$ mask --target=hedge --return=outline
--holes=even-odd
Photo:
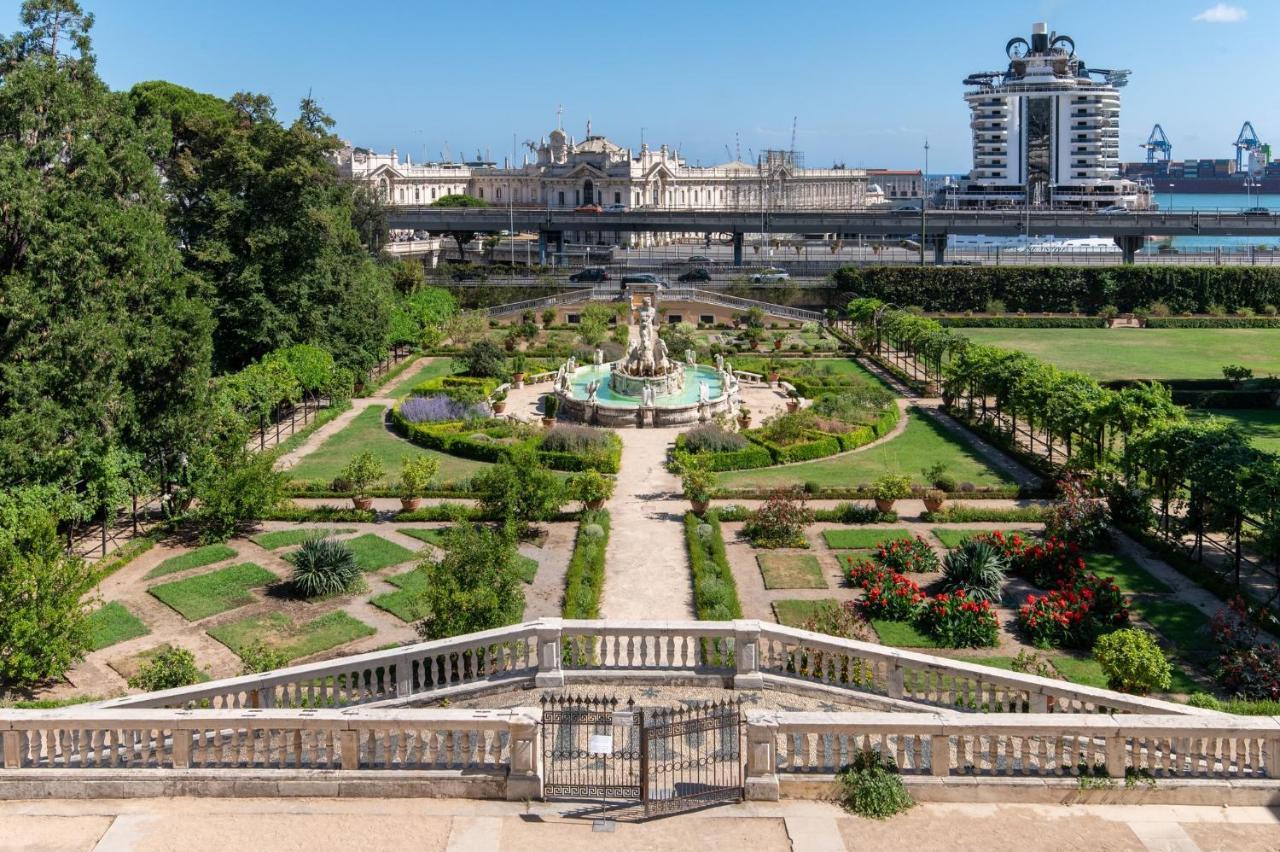
[[[565,589],[562,613],[565,619],[594,619],[599,617],[600,599],[604,581],[605,557],[610,530],[610,516],[607,510],[589,511],[582,512],[573,552],[565,577]],[[591,524],[600,526],[605,534],[599,537],[592,537],[585,534],[584,529]]]
[[[892,430],[902,414],[896,405],[888,408],[872,423],[858,426],[844,433],[807,432],[811,440],[787,446],[778,445],[765,440],[754,430],[742,433],[751,442],[751,446],[738,450],[715,453],[700,453],[698,458],[705,459],[710,470],[718,472],[761,468],[781,464],[819,459],[858,448],[872,442]],[[676,438],[676,451],[685,451],[684,434]]]
[[[1256,328],[1271,329],[1280,328],[1280,317],[1149,317],[1146,321],[1146,327],[1152,329],[1245,329]]]
[[[731,451],[697,453],[698,457],[706,461],[709,470],[717,472],[736,470],[753,469],[772,466],[775,462],[768,449],[752,442],[747,448]],[[676,439],[676,450],[684,452],[684,432]]]
[[[759,435],[747,432],[746,437],[754,443],[767,449],[776,464],[781,464],[818,459],[837,454],[841,451],[841,443],[835,435],[815,431],[806,431],[809,440],[785,446],[768,441]]]
[[[1008,328],[1015,329],[1026,328],[1030,329],[1041,328],[1104,328],[1108,325],[1107,320],[1100,317],[1045,317],[975,316],[969,317],[939,316],[935,318],[942,327],[959,328]]]
[[[1002,300],[1009,311],[1068,313],[1078,312],[1095,313],[1105,305],[1113,305],[1123,312],[1135,311],[1155,302],[1163,302],[1174,312],[1206,313],[1210,304],[1218,304],[1233,312],[1245,306],[1261,312],[1268,305],[1280,305],[1280,268],[1252,266],[1095,266],[977,267],[919,267],[874,266],[841,268],[832,276],[837,288],[849,297],[872,297],[896,304],[921,306],[928,312],[982,311],[990,299]]]
[[[743,614],[732,571],[728,562],[719,519],[715,511],[709,511],[703,519],[691,512],[685,514],[686,542],[689,554],[696,616],[701,620],[729,620],[742,618]],[[704,525],[711,529],[705,539],[697,531]]]

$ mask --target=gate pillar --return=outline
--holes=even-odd
[[[562,623],[560,618],[545,618],[540,621],[536,629],[538,641],[538,671],[535,677],[535,685],[540,688],[564,686],[565,681],[562,667],[561,652]]]
[[[734,648],[735,670],[733,685],[734,689],[762,689],[764,685],[759,666],[759,649],[760,623],[756,621],[737,621],[734,625]]]
[[[541,708],[535,707],[514,708],[509,724],[510,765],[506,786],[507,801],[541,800],[543,796],[543,781],[541,757]]]
[[[777,771],[777,752],[776,739],[779,725],[771,713],[760,711],[747,711],[747,763],[744,781],[744,798],[749,801],[779,801],[780,789]]]

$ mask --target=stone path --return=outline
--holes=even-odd
[[[394,404],[395,399],[383,397],[366,397],[351,400],[351,409],[344,412],[315,431],[298,447],[280,457],[275,464],[276,470],[287,470],[295,465],[305,456],[315,451],[330,437],[343,429],[370,406],[389,406]]]
[[[351,850],[411,847],[436,852],[548,849],[570,852],[722,848],[785,852],[838,852],[867,849],[973,850],[1023,850],[1037,852],[1070,848],[1117,850],[1230,850],[1260,852],[1280,846],[1280,814],[1267,808],[1202,806],[923,804],[883,822],[848,815],[830,803],[796,800],[723,806],[666,819],[617,823],[610,833],[593,832],[591,817],[578,804],[501,802],[448,799],[354,799],[350,798],[224,799],[173,799],[0,801],[0,849],[100,852],[175,850],[190,852],[236,848],[303,850],[339,845]]]
[[[664,468],[665,459],[678,431],[665,429],[626,429],[617,431],[623,442],[621,467],[614,496],[606,505],[611,515],[611,531],[607,554],[601,616],[610,619],[685,619],[694,617],[691,588],[682,517],[689,504],[675,498],[680,492],[679,480]]]

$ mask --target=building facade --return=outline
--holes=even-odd
[[[978,72],[967,77],[965,98],[970,108],[974,166],[967,179],[947,190],[948,206],[998,207],[1021,206],[1071,206],[1094,209],[1116,206],[1142,208],[1148,205],[1149,193],[1140,183],[1120,178],[1119,137],[1120,89],[1127,82],[1128,71],[1090,68],[1077,54],[1071,37],[1049,32],[1045,23],[1034,24],[1030,41],[1016,36],[1005,45],[1009,63],[1004,72]]]
[[[607,211],[663,207],[714,210],[760,210],[805,208],[856,209],[883,202],[883,194],[869,191],[866,170],[838,167],[823,169],[804,168],[793,152],[764,152],[755,164],[733,161],[709,167],[690,165],[666,144],[654,149],[642,144],[638,153],[590,132],[580,143],[558,128],[537,143],[525,143],[529,149],[521,166],[486,162],[413,164],[409,157],[402,161],[394,149],[388,156],[349,146],[338,153],[338,168],[342,175],[369,183],[391,205],[425,205],[451,194],[468,194],[499,206],[506,205],[566,208],[597,204]],[[579,238],[588,241],[638,244],[654,235],[601,233]]]

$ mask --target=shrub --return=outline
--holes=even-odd
[[[213,465],[197,477],[194,490],[198,505],[193,515],[203,543],[221,542],[231,537],[244,521],[261,518],[275,510],[285,500],[286,486],[285,474],[274,470],[274,454],[244,451]]]
[[[271,648],[260,640],[256,640],[240,649],[239,654],[242,661],[241,674],[246,675],[266,672],[286,667],[289,662],[288,656],[280,650]]]
[[[401,490],[404,497],[411,498],[420,497],[429,490],[439,471],[439,462],[437,458],[424,454],[405,458],[402,464],[401,479]]]
[[[831,509],[815,511],[815,520],[848,524],[867,524],[880,522],[885,518],[875,507],[849,502],[841,502]]]
[[[1011,663],[1011,669],[1016,672],[1047,678],[1058,678],[1057,673],[1049,662],[1035,652],[1024,650],[1019,651]]]
[[[1093,496],[1084,480],[1079,477],[1067,476],[1059,482],[1060,497],[1049,509],[1045,517],[1045,531],[1047,536],[1060,538],[1085,548],[1092,547],[1105,542],[1108,536],[1107,527],[1111,519],[1106,504]]]
[[[429,396],[411,396],[400,405],[399,412],[402,418],[411,423],[435,422],[465,420],[484,416],[488,413],[482,404],[462,402],[443,392]]]
[[[943,561],[943,589],[947,592],[966,593],[972,600],[987,601],[998,600],[1005,581],[1008,562],[1003,553],[987,542],[970,539],[959,548],[948,552]]]
[[[845,571],[847,582],[864,590],[864,597],[856,603],[866,618],[879,618],[897,621],[910,621],[914,619],[925,597],[919,585],[904,575],[871,562],[850,560]]]
[[[897,772],[897,765],[891,757],[883,756],[879,750],[865,749],[854,757],[853,762],[839,771],[836,777],[841,793],[841,803],[845,809],[861,816],[876,819],[884,819],[913,807],[915,802],[905,788]]]
[[[540,448],[545,451],[578,454],[585,454],[607,452],[611,445],[610,438],[611,432],[587,426],[569,425],[559,424],[546,431],[541,441]]]
[[[856,602],[845,601],[836,606],[824,606],[817,609],[814,615],[801,625],[801,629],[847,639],[865,641],[870,638],[870,629],[865,619],[859,615]],[[821,666],[814,666],[817,670],[821,670]]]
[[[939,561],[937,555],[931,546],[919,535],[911,539],[896,539],[880,544],[872,558],[875,562],[891,570],[901,572],[931,573],[939,569]]]
[[[705,458],[697,455],[683,454],[675,459],[675,466],[681,478],[682,490],[685,499],[695,503],[701,503],[709,501],[715,482],[715,476]]]
[[[1100,307],[1097,312],[1097,316],[1102,319],[1107,320],[1115,319],[1120,313],[1118,308],[1115,305],[1107,304]]]
[[[1046,589],[1052,589],[1071,582],[1086,571],[1086,564],[1075,545],[1053,537],[1025,546],[1013,558],[1011,565],[1015,572],[1029,580],[1036,586]],[[1010,548],[1015,546],[1009,541]]]
[[[1073,583],[1066,583],[1042,596],[1028,595],[1026,601],[1019,609],[1017,619],[1019,626],[1035,646],[1042,647],[1090,648],[1099,634],[1127,626],[1129,619],[1128,607],[1114,581],[1089,574],[1078,578]]]
[[[715,453],[735,451],[746,448],[750,443],[741,435],[727,430],[715,423],[708,423],[697,426],[684,434],[683,447],[686,451],[694,453]]]
[[[611,497],[615,488],[615,481],[594,470],[589,470],[572,477],[569,481],[567,487],[568,496],[585,504],[596,502],[603,502]]]
[[[610,516],[606,510],[584,512],[578,530],[571,559],[565,575],[565,588],[562,610],[563,617],[573,619],[593,619],[599,617],[600,598],[604,580],[605,556],[610,528]]]
[[[604,537],[605,531],[603,527],[597,523],[589,523],[582,526],[581,534],[587,538],[595,539]]]
[[[544,521],[559,511],[565,499],[564,486],[560,479],[545,467],[533,452],[524,448],[512,452],[508,461],[496,464],[473,477],[470,483],[481,508],[486,514],[514,527],[516,533],[525,535],[532,523]]]
[[[487,339],[482,339],[472,344],[462,355],[462,359],[466,366],[466,374],[475,377],[498,378],[505,379],[508,372],[506,366],[506,357],[503,350],[495,343]]]
[[[769,418],[762,424],[759,431],[760,437],[769,442],[784,447],[804,441],[807,437],[807,433],[815,427],[815,419],[812,411],[799,411],[801,412],[779,414]]]
[[[1150,317],[1166,317],[1170,316],[1172,312],[1169,306],[1162,301],[1157,300],[1150,303],[1146,310]]]
[[[813,521],[812,513],[808,511],[802,492],[795,489],[779,489],[772,492],[766,501],[751,517],[744,526],[743,533],[757,548],[807,547],[807,542],[804,536],[804,528]]]
[[[294,566],[290,579],[291,586],[298,595],[307,599],[341,594],[352,589],[359,580],[361,572],[354,553],[345,542],[330,538],[314,537],[305,541],[293,555],[292,559]]]
[[[381,461],[370,451],[364,451],[355,456],[343,469],[339,476],[351,484],[353,492],[357,495],[361,495],[383,478],[384,472]]]
[[[1101,636],[1094,645],[1093,654],[1108,679],[1108,686],[1112,689],[1127,693],[1144,695],[1152,691],[1165,691],[1169,689],[1171,680],[1170,665],[1163,652],[1150,634],[1139,628],[1126,628]]]
[[[139,689],[149,692],[165,690],[198,683],[205,677],[197,666],[192,652],[186,649],[173,647],[166,647],[140,668],[136,674],[128,679],[128,685],[132,688]]]
[[[1280,700],[1280,647],[1273,643],[1259,641],[1258,629],[1250,618],[1247,605],[1238,595],[1229,603],[1228,607],[1218,612],[1212,620],[1212,634],[1219,653],[1216,674],[1223,687],[1232,695],[1253,700]]]
[[[464,521],[456,524],[445,532],[443,540],[444,555],[438,560],[426,560],[417,569],[425,573],[423,604],[429,613],[416,627],[423,639],[432,640],[500,627],[517,622],[523,613],[525,604],[523,585],[515,558],[517,554],[514,540],[502,530],[494,531]]]
[[[1244,381],[1253,378],[1253,372],[1250,368],[1235,364],[1230,364],[1222,367],[1222,374],[1233,386],[1237,386]]]
[[[698,619],[722,621],[742,618],[742,612],[732,571],[728,563],[718,516],[711,511],[704,522],[691,512],[685,515],[685,535],[693,581],[695,611]],[[714,652],[720,650],[719,644],[704,644],[704,649]]]
[[[975,647],[993,647],[998,644],[999,622],[989,600],[975,600],[962,590],[953,594],[944,592],[924,602],[917,619],[921,628],[941,644],[952,648]]]
[[[874,499],[891,502],[908,497],[912,493],[910,478],[904,475],[886,474],[873,482],[871,490]]]

